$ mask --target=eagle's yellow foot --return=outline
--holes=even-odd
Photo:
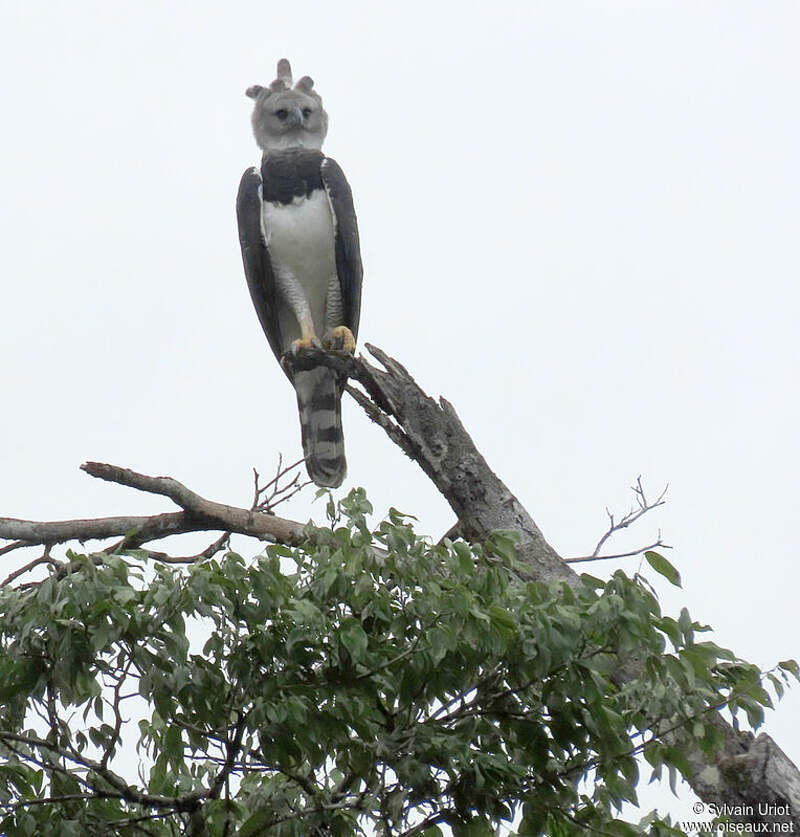
[[[313,348],[323,348],[319,340],[315,335],[309,338],[303,338],[292,341],[290,351],[292,355],[297,355],[301,350]]]
[[[323,338],[323,347],[327,350],[343,351],[354,355],[356,344],[355,339],[351,330],[346,326],[339,326],[330,330]]]

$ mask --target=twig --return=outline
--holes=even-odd
[[[667,549],[672,549],[673,547],[664,543],[660,538],[657,541],[649,545],[628,552],[604,555],[594,555],[577,557],[564,559],[567,564],[576,563],[625,558],[639,555],[645,552],[656,548]]]
[[[218,798],[222,790],[229,775],[234,768],[237,757],[242,747],[242,741],[246,725],[246,715],[241,714],[235,726],[233,737],[227,739],[225,746],[226,754],[224,762],[222,766],[212,782],[207,795],[209,799],[213,799]]]
[[[58,566],[62,563],[50,557],[50,552],[52,548],[52,544],[47,544],[43,554],[37,558],[33,560],[9,574],[0,586],[6,586],[19,577],[30,571],[36,567],[45,564],[49,564],[53,566]],[[30,546],[30,543],[26,543],[25,546]]]
[[[447,823],[452,820],[456,820],[460,817],[455,809],[444,809],[430,815],[424,820],[401,833],[399,837],[413,837],[422,833],[428,829],[441,823]]]
[[[607,556],[600,556],[600,552],[603,546],[612,535],[630,526],[648,512],[655,508],[664,504],[664,499],[669,486],[667,485],[655,501],[651,503],[647,499],[639,476],[636,481],[636,485],[631,487],[637,503],[637,508],[632,509],[623,516],[619,521],[615,521],[614,515],[607,509],[606,510],[609,520],[609,527],[598,542],[590,556],[578,559],[571,559],[572,562],[594,559]],[[629,554],[639,554],[641,549]],[[662,546],[659,542],[656,546]]]
[[[114,752],[115,746],[120,743],[120,735],[123,722],[122,714],[120,710],[121,696],[121,691],[130,670],[133,664],[133,658],[129,657],[123,669],[116,679],[116,684],[113,690],[113,701],[105,700],[110,705],[115,717],[115,724],[113,729],[113,733],[104,749],[100,763],[104,769],[108,767],[108,764]]]
[[[23,548],[33,545],[37,545],[37,543],[23,540],[19,540],[0,548],[0,555],[8,553],[16,549]]]
[[[109,828],[116,827],[123,828],[143,822],[171,817],[174,813],[170,811],[153,813],[144,815],[116,820],[109,821],[104,824]],[[147,834],[152,833],[148,831]]]
[[[140,550],[151,560],[169,564],[193,564],[212,557],[226,548],[229,543],[231,532],[224,532],[221,536],[199,553],[188,556],[172,556],[167,553],[150,550]],[[112,547],[107,548],[104,552],[110,554],[114,554],[119,552],[128,547],[124,547],[125,542],[124,540]]]
[[[306,460],[302,458],[283,468],[281,454],[279,454],[276,475],[267,483],[263,487],[258,484],[260,476],[257,470],[253,467],[254,481],[254,498],[251,510],[273,515],[276,506],[292,497],[312,482],[310,479],[301,482],[299,471],[286,485],[280,486],[280,480],[293,470],[297,468]]]

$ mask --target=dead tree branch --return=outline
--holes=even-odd
[[[45,522],[0,518],[0,539],[25,540],[25,546],[57,544],[75,540],[81,542],[125,536],[117,548],[124,549],[137,548],[145,543],[172,535],[201,531],[217,531],[247,535],[263,540],[289,544],[298,544],[304,541],[302,524],[257,511],[243,509],[214,502],[200,496],[173,478],[148,476],[117,466],[89,461],[80,468],[93,476],[150,493],[166,496],[173,500],[184,511],[148,516],[130,516]]]
[[[601,555],[594,555],[574,557],[563,560],[568,564],[618,559],[636,556],[657,548],[666,549],[673,549],[670,545],[663,543],[659,534],[658,540],[648,545],[626,552]]]
[[[202,551],[189,556],[174,556],[167,553],[153,550],[145,550],[140,547],[138,551],[143,551],[150,560],[171,564],[193,564],[211,558],[228,547],[231,532],[223,532],[223,534]],[[123,550],[131,548],[125,545],[125,539],[107,548],[103,551],[108,554],[116,554]]]
[[[118,537],[131,533],[129,548],[143,543],[177,534],[218,529],[217,521],[195,518],[183,512],[146,516],[128,516],[43,522],[0,517],[0,539],[23,538],[26,546],[64,543],[70,541],[104,540],[111,537]]]
[[[599,540],[593,552],[589,555],[564,559],[567,564],[631,557],[642,554],[647,551],[658,548],[671,550],[671,546],[663,542],[660,529],[656,541],[651,544],[629,551],[618,553],[601,555],[602,548],[611,537],[636,522],[647,513],[660,506],[664,505],[668,484],[653,502],[648,501],[639,475],[635,485],[631,487],[636,501],[636,507],[631,509],[617,521],[614,515],[606,507],[606,513],[609,519],[609,527]]]
[[[668,484],[654,502],[648,501],[641,481],[641,476],[638,476],[635,485],[631,487],[636,501],[636,508],[631,509],[617,521],[614,515],[606,508],[606,512],[609,519],[609,527],[600,539],[590,557],[599,557],[602,549],[607,540],[615,534],[630,526],[650,511],[665,504],[664,498],[668,489]]]
[[[29,562],[11,573],[0,583],[0,587],[9,585],[15,580],[38,566],[44,564],[48,564],[55,567],[60,565],[60,562],[50,556],[52,545],[47,543],[43,554],[37,558]],[[26,544],[27,547],[32,544]]]
[[[283,467],[282,455],[279,455],[277,467],[275,476],[263,486],[259,485],[260,476],[257,470],[253,468],[254,480],[254,497],[251,510],[273,515],[275,507],[291,498],[313,482],[309,479],[303,479],[299,470],[287,481],[282,486],[281,482],[294,470],[298,469],[305,462],[303,457],[290,465]]]

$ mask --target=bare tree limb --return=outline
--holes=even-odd
[[[304,463],[305,459],[301,458],[290,465],[284,467],[282,463],[282,457],[279,453],[276,475],[262,487],[259,482],[260,476],[257,470],[253,468],[254,480],[254,498],[251,510],[270,514],[274,514],[275,507],[291,498],[313,482],[309,479],[302,480],[300,470],[287,482],[281,486],[281,480]]]
[[[223,534],[202,551],[193,555],[185,556],[174,556],[163,552],[139,548],[139,551],[143,551],[150,560],[158,561],[169,564],[193,564],[212,557],[227,548],[230,538],[231,532],[223,532]],[[132,547],[126,545],[125,539],[103,550],[108,554],[115,554]]]
[[[50,556],[52,544],[47,544],[43,554],[39,557],[31,561],[9,574],[3,581],[0,586],[6,586],[15,580],[38,566],[45,564],[49,564],[52,566],[59,566],[60,562]],[[29,546],[34,545],[26,542],[24,546]]]
[[[128,516],[43,522],[0,517],[0,539],[22,538],[27,542],[25,546],[63,543],[74,540],[80,541],[99,540],[136,533],[136,538],[132,537],[129,546],[169,536],[189,532],[219,529],[216,521],[193,518],[182,512],[145,516]]]
[[[627,552],[602,555],[594,555],[575,557],[564,559],[565,563],[569,564],[617,559],[636,556],[657,548],[666,549],[673,549],[670,545],[665,544],[660,538],[653,543]]]
[[[198,531],[212,531],[233,532],[265,540],[288,544],[298,544],[304,541],[303,524],[271,515],[217,503],[203,498],[174,479],[166,477],[152,477],[112,465],[92,462],[83,465],[82,469],[93,476],[148,492],[167,496],[183,508],[182,512],[145,516],[131,516],[42,522],[0,517],[0,539],[12,539],[25,541],[25,546],[104,539],[121,536],[126,538],[117,548],[132,549],[144,543],[172,535]]]
[[[303,526],[298,523],[258,512],[218,503],[204,498],[171,477],[152,477],[112,465],[88,461],[80,468],[92,476],[147,492],[169,497],[193,519],[215,524],[207,527],[273,540],[283,543],[299,543],[303,541]]]
[[[24,548],[32,545],[36,545],[38,542],[31,542],[22,540],[18,540],[0,548],[0,556],[20,548]]]
[[[609,527],[600,539],[590,557],[599,557],[603,546],[610,537],[628,527],[637,521],[648,512],[664,504],[669,485],[668,484],[654,502],[648,502],[642,484],[640,475],[636,481],[636,485],[631,487],[637,504],[637,508],[629,510],[619,521],[615,521],[615,517],[607,508],[606,510],[609,520]]]
[[[602,548],[612,536],[635,523],[648,512],[664,504],[664,498],[669,487],[667,485],[654,502],[648,502],[639,476],[636,481],[636,485],[632,486],[637,505],[635,509],[630,510],[617,522],[615,517],[606,507],[606,512],[609,519],[609,527],[597,543],[593,552],[589,555],[563,559],[568,564],[633,557],[656,548],[671,549],[672,547],[664,543],[659,529],[658,538],[654,543],[625,552],[601,555]]]

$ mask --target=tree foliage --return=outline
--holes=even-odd
[[[225,837],[374,834],[481,837],[502,821],[511,833],[569,835],[591,830],[614,835],[671,831],[670,824],[654,815],[635,825],[620,819],[620,805],[635,801],[642,753],[655,776],[674,780],[686,767],[684,754],[671,743],[671,731],[686,726],[709,754],[720,742],[714,719],[720,706],[757,727],[770,703],[765,677],[779,694],[796,665],[789,660],[767,674],[700,636],[708,630],[683,611],[677,619],[664,615],[646,579],[617,572],[606,582],[584,574],[576,585],[527,582],[517,570],[512,533],[496,532],[483,546],[445,540],[438,545],[414,532],[413,519],[394,510],[373,532],[366,521],[371,508],[362,489],[337,504],[328,501],[329,527],[308,527],[302,547],[271,546],[250,561],[233,552],[182,568],[150,561],[144,552],[71,556],[72,564],[33,586],[0,591],[0,832],[5,835],[203,835]],[[648,553],[649,565],[674,583],[679,576],[662,555]],[[636,676],[619,677],[625,661],[636,658]]]

